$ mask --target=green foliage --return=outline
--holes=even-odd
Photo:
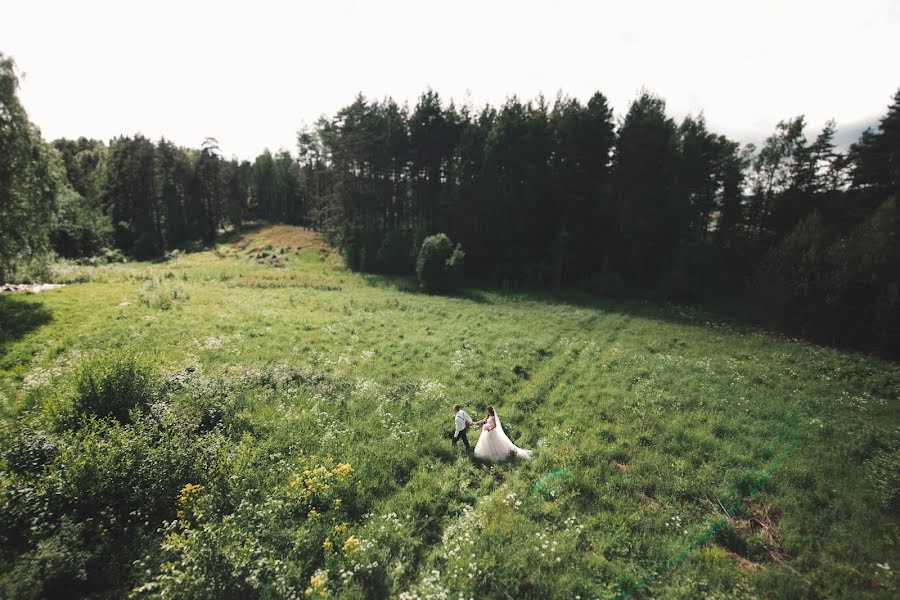
[[[56,224],[50,235],[51,242],[56,253],[66,258],[93,257],[102,253],[112,245],[113,237],[112,221],[97,203],[89,201],[67,186],[60,192]]]
[[[107,547],[98,552],[97,548],[88,547],[86,538],[90,535],[87,526],[82,522],[75,522],[67,516],[61,519],[56,531],[37,540],[33,548],[20,556],[12,568],[0,575],[0,590],[6,597],[26,600],[70,596],[74,593],[85,591],[89,578],[89,573],[93,573],[100,565],[104,552],[109,552],[113,549]]]
[[[619,231],[614,233],[608,253],[615,269],[626,277],[646,286],[656,286],[668,256],[672,253],[689,223],[688,203],[682,195],[674,192],[678,157],[676,128],[673,120],[666,115],[664,100],[644,91],[631,105],[619,130],[614,163],[615,198],[618,204],[614,212],[623,214]]]
[[[879,206],[872,215],[847,234],[829,230],[817,211],[802,221],[769,253],[765,266],[760,272],[760,293],[768,305],[768,313],[785,327],[816,338],[868,345],[892,354],[898,351],[895,333],[900,323],[900,278],[895,267],[900,257],[900,214],[896,200],[888,200]]]
[[[159,385],[152,371],[130,356],[112,356],[87,364],[78,374],[73,402],[73,416],[79,420],[91,415],[103,418],[111,418],[123,424],[130,423],[132,410],[146,411],[158,397]]]
[[[52,277],[54,255],[48,251],[20,253],[6,265],[3,275],[5,281],[23,283],[43,283],[49,281]]]
[[[893,363],[728,325],[692,308],[576,294],[472,292],[462,296],[417,295],[347,271],[333,253],[320,261],[320,242],[298,229],[302,252],[277,271],[234,251],[185,253],[175,261],[74,267],[66,276],[81,282],[50,293],[0,298],[4,350],[0,368],[0,393],[4,399],[0,444],[0,596],[335,597],[612,597],[654,569],[660,573],[633,597],[893,597],[897,584],[883,565],[893,566],[891,537],[896,529],[896,430],[900,373]],[[453,401],[478,417],[487,403],[496,406],[513,441],[536,452],[533,460],[483,466],[448,444]],[[124,422],[73,408],[82,369],[131,354],[139,371],[160,372],[161,382],[134,396],[127,369],[113,369],[107,389],[125,389],[122,394],[87,393],[89,406],[123,405]],[[133,300],[142,285],[150,278],[181,284],[192,300],[185,310],[158,311]],[[715,533],[670,566],[664,564],[715,523],[737,489],[743,503]],[[245,249],[296,247],[281,228],[248,233]],[[785,448],[790,449],[757,490],[750,486]],[[39,307],[52,318],[29,317]],[[544,478],[565,469],[568,477]]]
[[[49,233],[53,224],[52,217],[56,208],[57,190],[64,180],[64,170],[53,150],[42,141],[39,131],[30,121],[17,96],[18,80],[13,60],[0,53],[0,208],[0,282],[24,278],[28,279],[40,272],[49,248]]]
[[[125,586],[132,578],[133,563],[147,547],[144,541],[155,535],[155,528],[177,517],[177,493],[190,481],[207,481],[212,464],[229,459],[219,453],[230,447],[221,430],[205,431],[198,428],[198,413],[179,403],[157,401],[150,411],[129,413],[129,419],[123,422],[86,415],[78,428],[41,432],[40,468],[18,469],[4,476],[0,499],[0,538],[4,546],[4,574],[0,579],[0,592],[5,597],[41,597],[65,595],[88,595]],[[135,380],[120,371],[115,386],[123,385]],[[31,432],[19,438],[19,447],[36,436]],[[134,387],[116,393],[137,394]],[[83,379],[77,385],[82,395]]]
[[[405,232],[397,231],[389,231],[384,236],[378,250],[376,259],[379,273],[406,275],[413,272],[413,247],[410,235]]]
[[[459,273],[465,256],[460,244],[454,246],[446,234],[440,233],[425,238],[419,251],[416,262],[416,273],[421,287],[425,290],[433,292],[445,291],[454,288],[455,280]]]

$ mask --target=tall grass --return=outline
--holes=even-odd
[[[411,282],[358,276],[343,269],[338,258],[286,261],[284,269],[256,262],[247,252],[272,243],[265,229],[226,251],[187,253],[175,263],[118,265],[63,289],[16,301],[38,304],[51,317],[17,329],[0,364],[0,393],[5,398],[0,451],[0,597],[102,596],[360,598],[614,598],[624,593],[635,598],[887,598],[896,595],[900,367],[867,356],[844,353],[715,321],[690,308],[568,295],[508,295],[480,289],[449,297],[410,293]],[[450,406],[458,401],[474,416],[493,403],[515,443],[535,451],[535,459],[487,466],[449,445]],[[164,310],[155,302],[122,302],[141,293],[176,285],[179,310]]]

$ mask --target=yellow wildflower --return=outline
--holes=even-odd
[[[204,486],[197,484],[188,483],[182,487],[178,495],[177,500],[178,507],[177,512],[177,519],[184,519],[184,509],[189,502],[200,494],[203,490]]]
[[[328,579],[328,572],[319,568],[310,578],[310,585],[305,591],[305,595],[312,597],[316,597],[323,598],[328,597],[330,593],[327,587]]]
[[[344,479],[353,473],[353,470],[350,464],[344,463],[339,463],[333,470],[332,468],[332,473],[340,480]]]
[[[341,550],[345,553],[349,553],[353,551],[359,544],[359,539],[351,535],[344,543]]]

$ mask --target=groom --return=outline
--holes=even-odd
[[[474,423],[466,412],[462,410],[459,404],[454,404],[453,407],[455,426],[455,430],[452,439],[452,444],[455,448],[456,443],[461,440],[468,451],[472,451],[467,436],[468,427]]]

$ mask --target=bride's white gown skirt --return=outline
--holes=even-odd
[[[478,458],[491,461],[499,461],[504,460],[512,455],[519,456],[523,458],[531,458],[531,451],[519,448],[513,444],[505,434],[500,430],[495,428],[490,430],[482,430],[474,450],[474,455]]]

